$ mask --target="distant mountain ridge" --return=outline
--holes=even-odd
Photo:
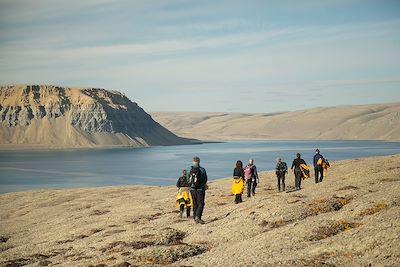
[[[153,118],[166,128],[178,135],[203,140],[287,140],[367,140],[400,141],[400,103],[363,105],[317,108],[306,110],[265,114],[226,113],[152,112]]]
[[[108,91],[104,89],[92,88],[81,89],[42,85],[17,85],[13,86],[0,86],[0,147],[28,147],[51,148],[71,148],[128,146],[137,147],[160,145],[172,145],[193,143],[193,140],[178,137],[157,123],[141,108],[121,93],[116,91]]]

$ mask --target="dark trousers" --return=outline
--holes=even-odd
[[[285,172],[276,172],[277,180],[278,190],[281,191],[281,185],[282,183],[282,188],[284,192],[285,190]]]
[[[242,202],[242,194],[236,194],[235,197],[235,203],[237,204]]]
[[[251,179],[249,179],[246,181],[247,185],[247,197],[250,197],[252,193],[254,195],[255,195],[255,191],[257,184],[256,180],[254,179],[255,180]]]
[[[180,216],[183,217],[184,209],[185,209],[185,205],[183,204],[181,204],[180,207]],[[191,209],[190,207],[186,207],[186,216],[189,217],[190,217],[190,213]]]
[[[317,183],[322,182],[323,178],[323,167],[321,166],[317,166],[314,168],[315,172],[315,183]]]
[[[300,169],[295,168],[294,170],[295,178],[295,188],[297,189],[301,189],[301,181],[303,177],[303,175]]]
[[[191,191],[193,202],[193,213],[194,219],[201,219],[202,217],[204,207],[205,203],[205,190],[191,190],[190,193]]]

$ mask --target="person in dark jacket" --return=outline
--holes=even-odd
[[[188,181],[189,181],[190,191],[193,201],[193,214],[195,222],[201,224],[206,223],[202,219],[203,212],[205,203],[205,193],[207,186],[207,174],[204,168],[200,166],[200,158],[196,156],[193,159],[192,165],[187,175]]]
[[[288,169],[287,166],[286,162],[282,161],[281,157],[277,159],[276,169],[277,183],[278,187],[278,191],[281,192],[281,182],[282,184],[282,191],[285,191],[285,174],[286,174]]]
[[[252,159],[250,159],[248,164],[244,170],[246,183],[247,187],[247,197],[250,197],[255,195],[255,191],[257,186],[259,183],[259,178],[257,170],[257,168],[254,164],[254,160]]]
[[[295,188],[296,190],[300,190],[301,188],[301,181],[303,177],[303,174],[300,168],[300,165],[305,164],[303,165],[307,165],[305,161],[301,158],[301,154],[299,153],[296,154],[296,159],[294,159],[291,168],[291,170],[294,171],[295,179]]]
[[[178,178],[177,184],[175,185],[179,188],[182,188],[189,187],[189,184],[187,180],[187,172],[185,168],[182,172],[182,176]]]
[[[322,182],[323,178],[323,171],[324,173],[323,167],[324,157],[320,154],[320,150],[316,148],[315,153],[315,154],[313,158],[313,162],[315,174],[315,183],[317,183]]]
[[[180,211],[180,217],[183,217],[183,215],[185,207],[186,207],[186,214],[187,218],[190,217],[190,213],[192,204],[192,201],[190,197],[189,184],[187,180],[187,171],[184,169],[182,172],[182,176],[178,178],[177,184],[176,185],[178,188],[178,195],[177,200],[179,205]]]
[[[242,196],[244,188],[244,174],[243,165],[242,161],[238,160],[236,163],[236,166],[233,171],[233,172],[232,193],[235,195],[235,203],[237,204],[242,202]]]

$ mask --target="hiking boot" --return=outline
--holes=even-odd
[[[201,224],[205,224],[205,223],[202,219],[198,219],[197,222],[197,223]]]

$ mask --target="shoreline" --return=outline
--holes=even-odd
[[[393,143],[400,143],[400,140],[388,140],[370,139],[372,140],[364,139],[275,139],[251,138],[245,139],[225,138],[227,139],[213,140],[199,140],[195,142],[186,144],[165,145],[151,146],[98,146],[88,147],[50,147],[32,146],[12,145],[8,145],[0,144],[0,152],[16,152],[33,151],[37,152],[56,151],[86,151],[84,150],[93,151],[97,150],[130,149],[140,149],[156,147],[186,146],[193,145],[210,144],[214,144],[234,142],[298,142],[370,142]],[[180,136],[184,138],[188,138],[189,137]]]
[[[42,193],[50,191],[60,192],[65,191],[93,190],[97,190],[118,189],[147,189],[145,188],[154,189],[158,189],[167,188],[165,189],[175,188],[175,185],[155,185],[133,184],[128,184],[124,185],[115,185],[103,186],[81,187],[75,187],[53,188],[29,189],[28,190],[16,191],[0,193],[0,197],[7,194],[30,193]],[[354,161],[370,159],[377,159],[377,160],[390,157],[400,157],[400,154],[392,154],[394,155],[376,156],[370,156],[357,158],[353,158],[334,161],[330,162],[331,166],[332,165],[340,164],[349,161]],[[222,177],[211,180],[209,180],[208,184],[211,185],[214,183],[230,181],[233,178],[229,177]],[[264,170],[257,173],[262,176],[271,175],[275,175],[275,170]],[[309,164],[311,176],[313,176],[313,167]],[[288,171],[290,172],[290,168]]]
[[[223,143],[221,142],[205,141],[199,140],[192,143],[182,144],[167,145],[141,146],[126,146],[122,145],[114,146],[104,146],[82,147],[53,147],[31,146],[13,145],[9,145],[4,146],[4,144],[0,144],[0,152],[8,152],[13,151],[17,152],[22,151],[22,152],[27,151],[43,152],[50,151],[89,151],[102,150],[135,149],[142,149],[156,147],[184,146],[193,145],[199,145],[207,143]]]

